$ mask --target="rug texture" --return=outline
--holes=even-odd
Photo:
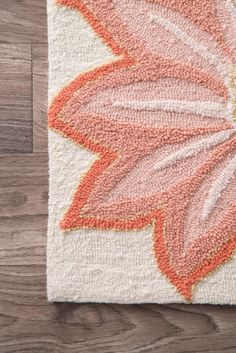
[[[236,303],[236,145],[236,3],[232,0],[48,0],[49,45],[49,121],[50,189],[48,239],[48,300],[53,301],[137,303],[150,302]]]

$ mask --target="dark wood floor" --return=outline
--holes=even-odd
[[[166,353],[236,353],[236,307],[177,305],[111,305],[89,304],[84,305],[72,304],[48,304],[46,298],[45,252],[46,244],[48,177],[47,172],[47,141],[46,118],[47,94],[47,49],[46,0],[0,0],[0,234],[0,353],[129,353],[147,353],[151,352]]]

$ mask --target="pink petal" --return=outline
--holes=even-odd
[[[218,0],[216,1],[217,11],[217,16],[223,32],[224,38],[229,50],[232,54],[233,60],[235,64],[236,50],[236,5],[234,1],[233,0],[229,0],[221,1],[223,0]]]
[[[170,109],[169,110],[153,109],[143,109],[137,110],[126,108],[125,104],[135,101],[139,102],[162,101],[179,101],[181,107],[181,102],[197,102],[208,102],[215,103],[225,107],[225,102],[224,98],[217,95],[211,90],[197,84],[179,79],[169,78],[161,78],[154,82],[147,81],[125,84],[112,88],[107,88],[98,92],[88,103],[83,109],[84,113],[100,114],[109,117],[118,121],[122,121],[139,124],[144,124],[151,127],[160,126],[184,127],[188,126],[189,128],[198,127],[216,126],[223,123],[222,119],[216,115],[212,118],[198,114],[197,109],[191,113],[182,111],[181,113]],[[226,117],[226,107],[225,109],[225,119]],[[124,105],[122,108],[122,102]]]
[[[172,11],[168,6],[168,2],[163,3],[164,7],[156,2],[152,3],[144,0],[139,1],[129,0],[125,1],[115,0],[114,2],[116,9],[123,20],[129,31],[146,49],[148,52],[160,57],[164,57],[196,67],[203,69],[205,72],[209,72],[223,76],[225,72],[222,66],[223,63],[230,63],[226,55],[219,46],[215,38],[210,34],[203,30],[196,24],[177,12]],[[213,16],[207,21],[214,21]]]

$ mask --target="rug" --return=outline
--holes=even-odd
[[[236,303],[236,63],[236,3],[232,0],[205,0],[197,1],[175,0],[48,0],[49,48],[49,160],[50,180],[47,270],[48,301],[59,301],[123,303]]]

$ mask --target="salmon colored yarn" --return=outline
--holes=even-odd
[[[74,141],[98,156],[96,161],[81,181],[71,204],[60,225],[64,231],[85,227],[103,229],[138,230],[153,224],[154,255],[160,270],[186,299],[191,300],[194,286],[207,275],[230,258],[236,246],[236,43],[236,8],[233,0],[208,0],[192,2],[185,0],[99,0],[57,0],[58,4],[77,9],[116,57],[112,62],[80,75],[56,96],[49,109],[49,127]]]

